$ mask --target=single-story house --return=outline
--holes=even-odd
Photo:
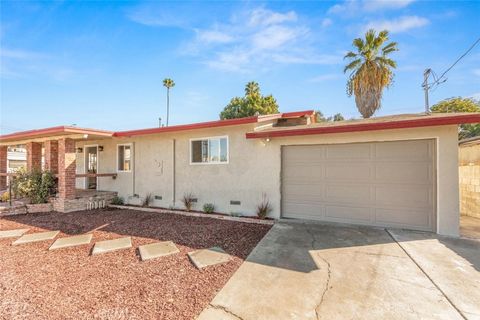
[[[480,122],[480,114],[415,114],[390,116],[367,119],[316,123],[313,110],[138,130],[114,132],[66,126],[20,132],[0,136],[0,172],[6,172],[3,162],[8,144],[25,144],[27,151],[27,167],[41,167],[41,153],[44,148],[45,168],[59,173],[59,199],[74,199],[76,189],[92,189],[116,192],[129,203],[138,204],[148,195],[153,196],[153,206],[181,208],[183,195],[192,194],[196,201],[196,209],[201,210],[204,203],[214,203],[217,212],[247,215],[254,215],[264,193],[272,205],[271,217],[313,220],[426,230],[448,235],[459,235],[458,124]]]
[[[480,218],[480,136],[462,140],[459,143],[459,168],[460,190],[460,214],[476,218]]]

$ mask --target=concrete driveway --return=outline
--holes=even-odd
[[[276,224],[258,245],[230,280],[198,318],[202,320],[299,319],[480,319],[480,242],[476,240],[444,238],[428,233],[330,225],[280,222]]]

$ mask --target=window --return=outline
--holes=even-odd
[[[117,171],[131,171],[131,152],[132,148],[131,144],[125,144],[123,145],[118,145],[117,148],[117,156],[118,162],[117,167]]]
[[[217,163],[228,163],[228,137],[214,137],[212,138],[206,138],[191,140],[191,144],[190,148],[191,152],[191,164],[205,163],[209,163],[213,164]]]

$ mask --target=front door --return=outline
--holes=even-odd
[[[98,158],[98,150],[97,146],[88,146],[90,147],[86,147],[86,173],[96,174],[97,172]],[[95,176],[91,177],[90,176],[86,178],[86,188],[89,189],[97,189],[97,177],[95,177]]]

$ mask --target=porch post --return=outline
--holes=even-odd
[[[42,153],[42,144],[40,143],[34,142],[30,142],[26,144],[27,162],[27,170],[30,171],[35,169],[40,171],[41,167]]]
[[[75,185],[76,165],[75,142],[73,139],[67,138],[62,139],[58,140],[58,185],[59,197],[62,199],[75,199]]]
[[[7,156],[8,146],[0,146],[0,173],[7,173]],[[6,189],[7,183],[7,177],[5,176],[0,176],[0,190],[2,190]]]
[[[44,143],[45,152],[44,157],[45,155],[45,169],[52,172],[52,173],[57,174],[58,172],[58,141],[54,140],[49,140]]]

